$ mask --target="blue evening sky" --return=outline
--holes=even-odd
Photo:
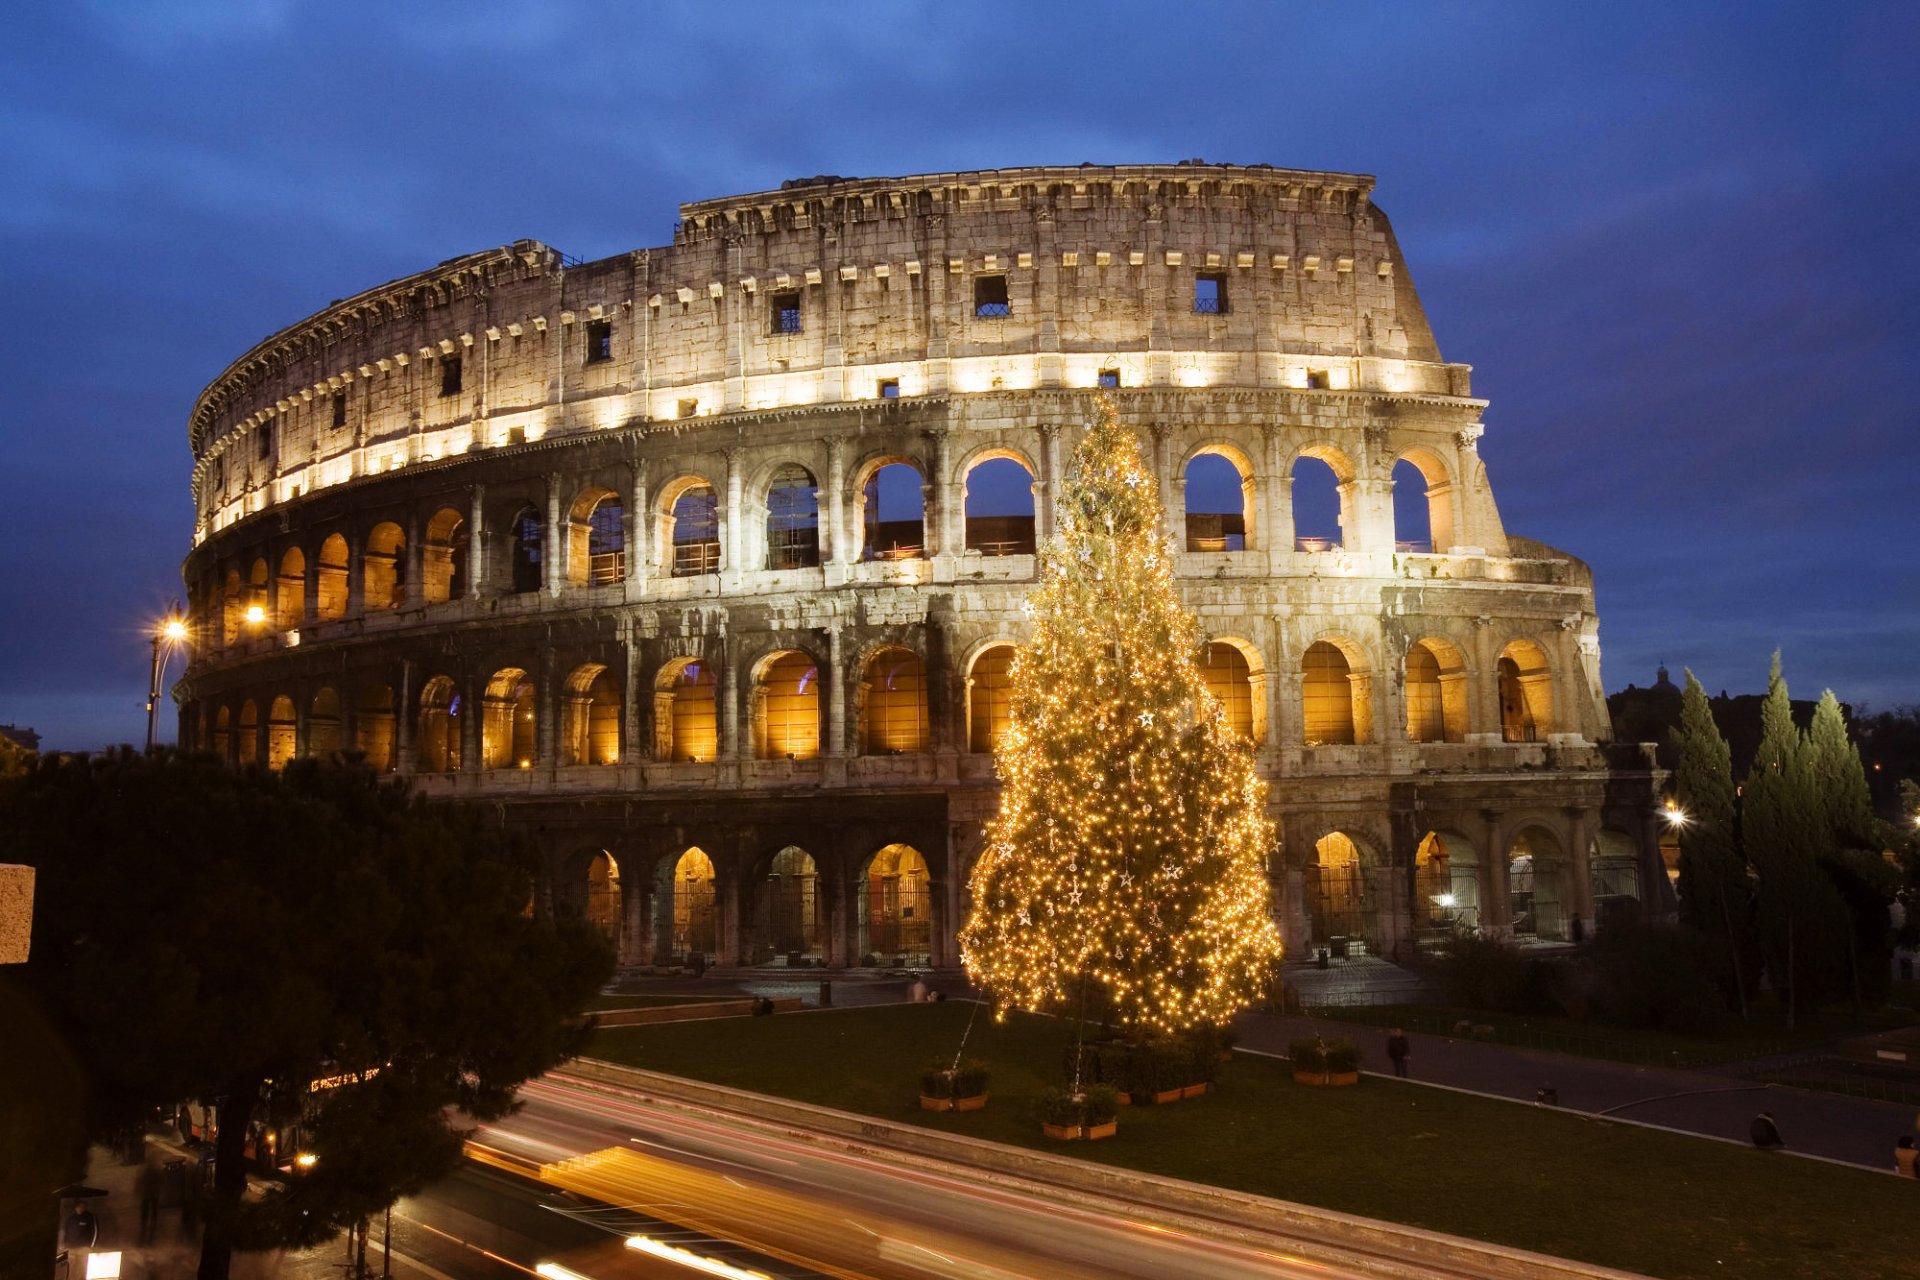
[[[1912,3],[907,3],[428,3],[15,0],[0,49],[0,456],[11,533],[0,545],[0,720],[38,727],[52,747],[83,748],[141,736],[149,621],[174,596],[191,529],[185,419],[198,390],[257,339],[339,298],[465,252],[533,236],[583,259],[668,242],[678,202],[765,189],[808,174],[889,175],[1016,165],[1210,160],[1373,173],[1446,357],[1474,365],[1476,391],[1491,398],[1483,449],[1508,529],[1581,555],[1597,573],[1607,689],[1690,664],[1711,689],[1756,690],[1778,645],[1795,689],[1884,706],[1920,700],[1919,428],[1912,385],[1920,362],[1920,6]]]

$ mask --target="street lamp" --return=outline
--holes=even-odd
[[[149,696],[147,702],[146,753],[150,755],[154,746],[156,712],[160,697],[165,666],[173,650],[186,642],[188,635],[187,625],[179,613],[179,605],[177,600],[167,614],[154,628],[151,639],[152,655]]]

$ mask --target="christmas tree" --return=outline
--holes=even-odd
[[[1222,1022],[1260,997],[1281,947],[1270,917],[1265,861],[1275,839],[1249,746],[1231,730],[1198,669],[1203,635],[1177,597],[1161,502],[1136,440],[1102,396],[1097,420],[1076,450],[1056,508],[1058,526],[1041,559],[1038,587],[1029,603],[1034,633],[1012,663],[1010,723],[995,751],[1002,786],[1000,810],[970,881],[974,910],[960,937],[967,971],[999,1008],[1069,1011],[1103,1007],[1134,1038]]]

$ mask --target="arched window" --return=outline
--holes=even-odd
[[[1468,689],[1464,665],[1459,649],[1444,640],[1429,638],[1414,643],[1406,654],[1404,681],[1407,737],[1412,742],[1464,742],[1467,728]]]
[[[820,753],[819,680],[817,667],[810,655],[789,650],[770,659],[763,666],[755,698],[761,758],[815,759]]]
[[[1508,851],[1509,863],[1508,883],[1512,916],[1510,923],[1514,933],[1550,940],[1564,940],[1567,935],[1567,924],[1563,901],[1563,861],[1559,841],[1544,827],[1530,826],[1515,835]]]
[[[863,685],[864,718],[863,749],[866,754],[881,755],[923,752],[927,749],[928,725],[925,672],[920,656],[905,648],[891,646],[876,653],[868,664]]]
[[[672,576],[676,578],[696,578],[703,574],[720,572],[720,497],[705,480],[696,480],[681,491],[673,501],[672,513],[667,518],[669,527],[666,542],[673,552]]]
[[[346,539],[340,534],[334,532],[323,541],[318,559],[316,574],[316,606],[318,617],[323,620],[337,620],[345,615],[348,603],[348,583],[349,549]]]
[[[381,684],[363,687],[355,702],[354,726],[355,748],[364,756],[369,767],[382,773],[395,768],[395,694],[390,686]]]
[[[775,855],[770,865],[764,897],[766,920],[762,935],[776,956],[783,955],[790,961],[796,957],[818,957],[822,952],[822,941],[828,932],[825,903],[818,890],[818,874],[814,859],[801,848],[788,846]]]
[[[770,483],[767,498],[767,568],[774,570],[786,570],[816,566],[820,563],[817,491],[813,477],[802,467],[789,463],[778,470]]]
[[[220,706],[215,713],[210,748],[215,756],[225,763],[232,763],[232,719],[230,709],[225,706]]]
[[[245,612],[245,592],[243,582],[237,569],[230,569],[225,577],[222,605],[222,636],[224,645],[233,645],[239,641]]]
[[[526,505],[516,514],[510,525],[512,538],[510,573],[511,591],[516,594],[535,592],[542,587],[543,559],[543,522],[539,512],[532,505]]]
[[[1412,461],[1403,458],[1395,464],[1392,473],[1392,499],[1396,545],[1396,551],[1403,553],[1429,553],[1436,549],[1431,527],[1426,478]]]
[[[535,760],[537,739],[537,712],[535,687],[525,670],[508,667],[495,673],[486,686],[482,724],[482,767],[488,769],[531,768]]]
[[[968,681],[969,750],[979,753],[991,752],[1010,723],[1011,705],[1010,670],[1016,650],[1011,645],[996,645],[981,652],[974,661]]]
[[[248,699],[241,705],[237,728],[237,761],[242,766],[253,765],[259,759],[259,710],[254,700]]]
[[[666,665],[655,684],[655,759],[679,762],[712,762],[717,756],[718,743],[714,671],[706,662],[684,657]]]
[[[340,700],[336,691],[329,686],[317,692],[311,702],[308,718],[306,755],[318,758],[326,758],[340,751],[342,746],[340,708]]]
[[[1291,480],[1295,549],[1302,551],[1326,551],[1341,548],[1346,521],[1341,489],[1346,460],[1331,451],[1314,450],[1302,455],[1294,463]]]
[[[423,685],[420,697],[417,742],[418,771],[425,773],[457,772],[462,766],[462,739],[460,731],[462,700],[452,679],[444,675],[431,678]]]
[[[1201,675],[1209,691],[1222,706],[1227,727],[1247,741],[1257,743],[1253,689],[1250,667],[1244,654],[1235,645],[1214,641],[1206,647],[1201,668]]]
[[[1509,742],[1530,742],[1542,740],[1554,731],[1552,677],[1545,653],[1537,644],[1527,640],[1515,640],[1506,646],[1497,662],[1503,739]]]
[[[1307,746],[1363,743],[1370,740],[1369,687],[1362,674],[1356,673],[1348,654],[1337,644],[1324,640],[1312,644],[1303,656],[1303,735]]]
[[[610,941],[617,941],[619,934],[621,895],[619,868],[613,858],[604,851],[599,851],[589,863],[585,874],[584,918],[593,925]]]
[[[618,495],[608,489],[589,489],[577,498],[569,514],[568,581],[574,585],[608,585],[621,581],[625,575],[625,522],[624,507]]]
[[[1430,936],[1449,937],[1458,930],[1477,928],[1479,920],[1478,858],[1471,842],[1456,833],[1427,831],[1416,850],[1414,873],[1414,922],[1417,928],[1428,931]]]
[[[565,766],[587,764],[615,764],[619,761],[621,704],[619,685],[606,667],[600,664],[587,664],[575,669],[567,678],[565,700],[562,707],[561,764]]]
[[[699,847],[692,847],[682,854],[673,867],[671,888],[673,953],[682,956],[691,954],[710,955],[718,948],[715,914],[715,868],[710,858]]]
[[[1324,943],[1361,938],[1365,932],[1365,896],[1360,854],[1355,842],[1344,833],[1335,831],[1321,838],[1315,845],[1315,861],[1311,868],[1311,924],[1315,943]]]
[[[876,853],[869,861],[862,882],[864,901],[860,914],[862,954],[903,958],[907,963],[924,962],[929,952],[931,933],[931,887],[927,863],[919,851],[906,844],[890,844]]]
[[[457,510],[450,507],[438,510],[429,522],[422,551],[422,596],[425,603],[440,603],[463,598],[467,589],[467,564],[468,542],[466,517]]]
[[[965,550],[992,557],[1031,554],[1035,551],[1034,475],[1023,463],[1008,457],[994,457],[980,463],[967,472],[965,506]]]
[[[1616,922],[1630,922],[1639,916],[1641,895],[1640,865],[1635,841],[1626,833],[1613,829],[1602,829],[1596,836],[1591,853],[1590,876],[1595,928],[1603,929]]]
[[[867,478],[862,493],[862,560],[899,560],[923,558],[926,552],[923,476],[913,465],[895,461],[876,468]]]
[[[297,547],[290,547],[282,556],[275,584],[273,614],[275,628],[284,632],[298,629],[304,619],[306,562],[303,551]]]
[[[267,709],[267,769],[282,770],[300,747],[300,720],[294,711],[294,700],[282,693]]]
[[[1245,481],[1238,467],[1224,455],[1209,452],[1197,455],[1187,462],[1184,485],[1186,536],[1186,550],[1193,552],[1241,551],[1246,547],[1246,523]]]
[[[245,614],[245,621],[256,629],[272,622],[270,569],[264,557],[254,560],[250,573]]]
[[[405,605],[405,535],[396,523],[384,522],[375,526],[368,535],[363,556],[363,608],[368,612],[399,609]]]

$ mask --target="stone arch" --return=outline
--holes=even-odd
[[[417,770],[423,773],[458,772],[462,766],[463,744],[461,730],[462,698],[453,679],[444,675],[436,675],[425,682],[420,693],[416,740]]]
[[[1638,842],[1628,833],[1617,828],[1604,827],[1595,834],[1591,851],[1589,876],[1595,927],[1601,930],[1617,923],[1628,923],[1638,918],[1644,900]]]
[[[363,609],[369,612],[398,609],[404,607],[406,588],[406,558],[405,535],[398,523],[387,521],[375,525],[367,535],[362,554],[362,587]]]
[[[482,765],[483,769],[531,768],[536,758],[538,745],[537,696],[535,685],[524,668],[510,667],[495,671],[485,687],[482,714]]]
[[[316,583],[316,613],[320,620],[336,620],[344,616],[348,606],[349,548],[346,538],[336,531],[328,535],[322,542],[315,569]]]
[[[1362,744],[1372,742],[1371,675],[1363,649],[1344,636],[1326,635],[1315,640],[1302,655],[1302,720],[1304,741],[1307,746]]]
[[[299,546],[291,546],[282,555],[274,585],[273,616],[275,628],[283,632],[297,630],[304,619],[306,582],[306,556]]]
[[[545,548],[544,520],[539,510],[531,502],[521,506],[507,523],[510,547],[507,580],[511,594],[525,594],[539,591],[543,584]]]
[[[245,622],[257,628],[272,621],[271,599],[272,591],[271,570],[265,557],[255,557],[250,571],[246,595]]]
[[[993,641],[979,647],[968,663],[966,682],[969,750],[978,753],[990,753],[1011,722],[1011,669],[1017,650],[1012,642]]]
[[[1294,524],[1293,549],[1314,552],[1340,549],[1353,529],[1352,488],[1358,472],[1345,451],[1328,443],[1311,443],[1299,449],[1287,467]]]
[[[621,690],[618,681],[604,664],[588,663],[575,668],[565,680],[562,707],[560,762],[563,766],[617,764],[620,757],[620,730],[622,715]]]
[[[926,476],[919,462],[905,455],[887,454],[868,459],[856,473],[854,491],[858,495],[861,536],[860,560],[867,561],[891,561],[926,558],[927,550],[926,521]]]
[[[917,653],[903,646],[888,645],[877,648],[864,663],[857,718],[863,755],[891,755],[921,753],[928,749],[928,703],[925,664]]]
[[[1507,845],[1510,922],[1513,934],[1549,940],[1565,940],[1568,935],[1568,914],[1572,906],[1568,872],[1569,865],[1561,839],[1548,825],[1530,821],[1514,832]]]
[[[1251,744],[1259,747],[1267,741],[1267,718],[1266,675],[1263,658],[1257,646],[1241,638],[1218,637],[1209,642],[1202,650],[1200,672],[1207,689],[1222,705],[1227,726]]]
[[[962,465],[963,488],[964,550],[987,556],[1033,554],[1037,546],[1034,491],[1037,473],[1031,461],[1011,448],[987,448],[972,454]],[[1016,471],[1026,473],[1023,485]]]
[[[661,576],[688,577],[717,573],[721,566],[721,549],[718,493],[712,483],[700,475],[682,474],[661,487],[654,507],[660,562],[656,567]]]
[[[266,762],[269,769],[280,770],[296,756],[298,743],[298,720],[294,701],[290,696],[282,694],[274,697],[269,706]]]
[[[210,747],[213,753],[224,763],[231,763],[233,747],[232,732],[232,714],[229,706],[221,705],[215,710]]]
[[[823,959],[829,931],[827,905],[815,859],[803,848],[790,844],[778,851],[768,863],[761,894],[756,896],[757,932],[763,951],[790,965]]]
[[[1455,543],[1453,497],[1455,490],[1451,466],[1442,455],[1424,445],[1405,449],[1397,456],[1391,469],[1396,547],[1401,552],[1445,552]]]
[[[1461,649],[1444,638],[1430,636],[1419,639],[1409,646],[1404,662],[1403,679],[1407,739],[1412,742],[1464,743],[1468,726],[1468,679]]]
[[[666,872],[670,919],[669,950],[674,956],[687,957],[695,955],[708,958],[717,953],[719,942],[715,865],[708,854],[698,846],[690,846],[676,858],[661,865]]]
[[[823,724],[819,687],[820,675],[818,662],[804,650],[786,649],[766,655],[754,666],[752,723],[757,756],[764,759],[813,759],[820,755]]]
[[[1243,551],[1254,544],[1258,493],[1253,462],[1239,448],[1225,443],[1205,443],[1192,451],[1183,462],[1181,492],[1184,511],[1186,551]]]
[[[451,506],[438,509],[428,521],[422,549],[422,598],[425,603],[442,603],[465,596],[468,582],[468,544],[466,515]]]
[[[222,635],[224,644],[232,645],[238,642],[245,613],[245,593],[243,581],[237,568],[229,568],[223,585],[222,616]]]
[[[306,755],[324,759],[341,751],[343,746],[340,698],[336,690],[329,686],[320,689],[311,700],[308,713]]]
[[[1480,921],[1480,858],[1472,841],[1452,829],[1436,829],[1425,832],[1416,848],[1413,866],[1412,908],[1416,937],[1443,938],[1458,932],[1476,930]]]
[[[581,870],[584,882],[582,886],[581,917],[598,930],[617,950],[622,940],[622,886],[619,865],[610,852],[602,849],[593,852]]]
[[[603,486],[588,486],[576,496],[568,512],[566,568],[567,581],[573,586],[600,586],[618,583],[625,578],[626,564],[625,507],[619,493]]]
[[[354,713],[354,748],[364,756],[367,764],[376,771],[384,772],[394,770],[396,763],[396,738],[395,695],[392,687],[382,682],[361,687],[356,699]]]
[[[1555,731],[1552,671],[1545,650],[1531,639],[1519,638],[1509,642],[1501,651],[1497,669],[1502,738],[1508,742],[1530,742],[1543,740]]]
[[[710,762],[718,757],[719,742],[715,671],[711,665],[698,657],[675,658],[660,669],[654,684],[655,760],[683,762]]]
[[[932,894],[930,869],[924,856],[910,844],[892,843],[876,851],[863,865],[859,885],[859,954],[901,960],[910,965],[930,963],[932,931]]]
[[[236,758],[240,767],[255,764],[259,757],[259,710],[256,702],[250,697],[241,704],[236,727]]]
[[[1366,874],[1359,841],[1345,831],[1336,829],[1320,837],[1313,846],[1313,860],[1305,870],[1310,929],[1313,943],[1337,948],[1366,935],[1368,900]]]
[[[798,463],[786,462],[773,468],[765,487],[766,519],[765,523],[766,557],[765,567],[770,570],[788,570],[817,567],[820,563],[820,519],[817,481],[809,470]]]

